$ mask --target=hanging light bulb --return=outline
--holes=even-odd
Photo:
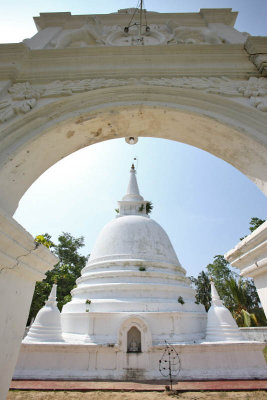
[[[138,137],[130,136],[132,137],[126,137],[125,140],[128,144],[133,145],[137,143],[138,141]]]

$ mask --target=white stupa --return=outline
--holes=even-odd
[[[57,286],[55,283],[52,288],[51,292],[46,302],[44,307],[41,308],[36,316],[35,320],[31,326],[27,335],[24,339],[22,343],[47,342],[62,342],[63,338],[62,339],[61,320],[60,311],[58,310],[56,298],[56,292]]]
[[[77,287],[72,292],[72,300],[62,308],[62,327],[64,336],[67,341],[71,334],[72,340],[85,341],[95,343],[116,343],[121,324],[127,317],[130,325],[132,316],[140,318],[150,325],[153,344],[162,344],[166,340],[174,342],[191,342],[204,338],[206,323],[206,313],[203,306],[195,302],[195,292],[190,286],[190,281],[185,275],[185,270],[181,266],[170,241],[162,227],[147,215],[146,210],[147,203],[139,193],[134,165],[130,171],[130,179],[126,195],[119,202],[119,212],[116,218],[106,225],[100,233],[97,239],[88,262],[77,282]],[[96,317],[105,319],[105,323],[91,333],[91,321]],[[141,330],[138,335],[140,342],[142,334]]]
[[[223,304],[218,294],[213,281],[211,281],[211,295],[212,301],[211,306],[208,312],[207,330],[206,337],[206,341],[243,341],[242,335],[231,313]]]
[[[71,291],[72,300],[64,306],[61,315],[62,336],[60,330],[60,314],[56,306],[55,285],[44,308],[40,310],[32,327],[22,344],[14,378],[22,379],[162,379],[159,362],[165,349],[165,341],[171,344],[180,357],[179,379],[202,379],[267,378],[266,366],[262,351],[264,347],[263,343],[244,342],[230,314],[222,304],[213,285],[212,290],[213,304],[209,312],[207,326],[207,314],[203,306],[195,303],[195,294],[167,235],[160,225],[150,218],[146,213],[147,203],[139,193],[134,165],[130,171],[130,180],[126,194],[119,203],[119,212],[116,218],[106,225],[100,233],[97,239],[88,262],[77,282],[77,287]]]

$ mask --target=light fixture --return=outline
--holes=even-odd
[[[138,141],[138,137],[130,136],[131,137],[126,137],[125,140],[128,144],[133,145],[137,143]]]
[[[133,13],[127,26],[124,27],[124,33],[127,34],[130,32],[130,28],[134,27],[138,27],[139,29],[137,43],[140,44],[144,45],[143,29],[145,26],[145,33],[148,35],[150,32],[150,28],[147,23],[147,18],[146,9],[143,8],[144,4],[144,0],[140,0],[136,8],[135,8]],[[137,23],[136,18],[139,13],[139,20]],[[145,19],[145,23],[143,23],[143,18]]]

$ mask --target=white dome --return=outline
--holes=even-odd
[[[136,313],[143,313],[150,314],[149,318],[156,318],[156,313],[180,313],[186,318],[190,318],[190,326],[193,330],[192,336],[193,340],[205,335],[198,322],[199,316],[202,322],[206,317],[203,306],[195,303],[195,291],[190,285],[190,280],[185,276],[186,272],[181,266],[167,234],[161,226],[146,215],[148,202],[140,195],[135,175],[136,171],[132,165],[130,173],[130,181],[128,186],[127,193],[119,203],[118,216],[102,229],[96,241],[87,265],[83,268],[81,277],[76,280],[77,287],[72,290],[72,300],[63,306],[62,313],[63,334],[85,334],[88,326],[87,316],[92,315],[108,315]],[[189,338],[190,332],[184,328],[184,338]],[[181,340],[182,336],[177,336],[176,340]],[[166,332],[172,329],[169,325]],[[181,297],[183,302],[177,301]],[[81,323],[77,323],[79,317]],[[114,316],[114,321],[118,318]]]
[[[108,260],[110,261],[126,259],[138,259],[180,265],[168,236],[160,225],[148,217],[136,215],[128,215],[116,219],[107,224],[100,233],[97,239],[89,260],[88,265],[95,262]]]

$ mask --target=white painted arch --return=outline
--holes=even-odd
[[[2,208],[10,214],[14,213],[20,199],[32,183],[48,168],[64,157],[81,148],[105,140],[128,136],[140,136],[164,138],[179,141],[207,151],[231,164],[253,180],[263,192],[267,193],[267,164],[266,115],[262,112],[222,96],[210,94],[192,89],[139,85],[107,88],[61,98],[49,103],[42,104],[27,114],[18,117],[5,125],[0,133],[2,138],[0,145],[0,178],[2,189]]]
[[[126,353],[127,351],[127,335],[129,331],[132,327],[136,327],[139,331],[141,334],[141,344],[142,352],[147,352],[152,346],[152,337],[150,329],[148,323],[145,321],[146,320],[138,315],[131,315],[130,317],[126,317],[122,323],[119,330],[118,335],[118,346],[122,351]]]

